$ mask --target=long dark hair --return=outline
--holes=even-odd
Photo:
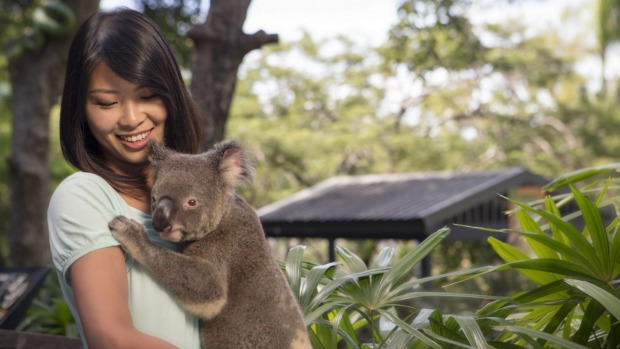
[[[156,24],[142,13],[128,9],[119,9],[108,12],[98,12],[87,19],[78,30],[71,45],[68,60],[60,114],[60,142],[64,157],[70,164],[79,170],[96,174],[102,177],[118,191],[131,195],[135,189],[146,189],[146,176],[126,176],[114,173],[105,163],[100,147],[87,125],[85,109],[89,79],[92,71],[98,63],[103,62],[122,78],[138,86],[149,88],[162,98],[168,114],[165,123],[165,142],[168,147],[184,153],[196,153],[199,149],[201,132],[197,110],[183,81],[177,61],[169,44]]]

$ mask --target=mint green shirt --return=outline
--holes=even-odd
[[[81,336],[85,339],[76,305],[69,270],[72,264],[81,257],[98,249],[120,245],[112,236],[108,227],[108,222],[118,215],[124,215],[147,226],[149,238],[156,244],[171,249],[178,250],[181,246],[161,239],[153,229],[151,223],[151,216],[128,205],[122,198],[107,182],[97,175],[83,172],[77,172],[66,178],[57,188],[51,198],[47,213],[51,251],[53,262],[62,290],[77,323]],[[184,311],[169,292],[152,277],[150,273],[126,254],[126,265],[129,293],[129,307],[135,327],[142,332],[165,340],[183,349],[200,349],[199,331],[197,319]]]

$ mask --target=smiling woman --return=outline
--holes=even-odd
[[[102,142],[101,133],[95,137],[90,127],[96,116],[105,115],[105,119],[118,118],[114,136],[135,136],[153,128],[156,124],[148,125],[152,120],[135,128],[136,118],[144,118],[145,114],[139,110],[149,111],[151,107],[163,108],[163,120],[160,109],[156,117],[166,124],[161,126],[164,133],[155,139],[165,139],[168,146],[183,152],[195,152],[199,136],[198,117],[179,70],[176,59],[162,32],[145,16],[136,11],[126,10],[108,13],[100,19],[88,21],[77,34],[70,52],[60,120],[61,146],[66,159],[79,170],[99,174],[118,191],[129,196],[142,196],[147,189],[144,169],[135,166],[119,167],[117,161],[113,164],[106,161],[117,158],[103,151],[112,149],[110,141]],[[111,13],[128,13],[142,17],[139,21],[122,17],[130,16],[112,16]],[[146,155],[142,153],[142,161],[135,153],[130,162],[146,162]],[[125,113],[138,113],[121,116],[120,112]],[[117,152],[122,143],[117,143]],[[128,151],[133,149],[123,146]],[[92,115],[87,119],[89,111]]]
[[[96,13],[81,26],[74,39],[70,51],[60,113],[60,138],[63,155],[78,171],[64,180],[57,188],[50,201],[48,213],[51,252],[61,287],[78,325],[85,348],[199,348],[198,325],[196,318],[183,310],[173,296],[140,265],[124,254],[117,241],[112,236],[107,224],[116,216],[124,215],[147,227],[150,240],[164,248],[178,250],[181,246],[161,239],[152,229],[150,210],[150,194],[152,183],[152,170],[148,158],[147,144],[152,140],[161,142],[181,153],[196,153],[200,142],[199,119],[171,49],[163,34],[151,20],[137,11],[124,9],[116,11]]]

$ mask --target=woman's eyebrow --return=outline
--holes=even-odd
[[[89,91],[89,94],[97,94],[101,93],[112,94],[118,94],[118,91],[110,89],[94,89]]]

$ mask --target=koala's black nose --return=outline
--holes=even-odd
[[[154,229],[159,232],[169,231],[171,228],[170,220],[173,214],[175,209],[173,201],[167,198],[161,198],[155,207],[152,216],[152,224]]]

